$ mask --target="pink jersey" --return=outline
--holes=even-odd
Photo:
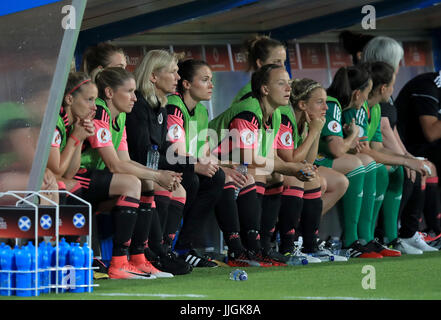
[[[286,150],[290,150],[294,149],[293,136],[293,128],[291,122],[285,123],[282,122],[280,125],[276,142],[276,149]]]
[[[102,115],[100,119],[96,117],[93,121],[95,129],[95,135],[91,136],[87,138],[92,148],[101,148],[110,146],[113,147],[112,137],[110,125],[110,120],[108,115],[105,111],[100,114]],[[118,151],[128,151],[127,139],[126,130],[124,127],[123,131],[123,135],[119,146]]]
[[[51,144],[51,147],[54,147],[60,149],[62,140],[62,137],[60,132],[58,128],[56,128],[54,134]]]
[[[172,114],[168,114],[167,121],[167,129],[168,131],[167,136],[167,140],[171,142],[172,143],[181,142],[185,142],[186,137],[185,139],[186,132],[185,132],[183,115],[181,111],[178,107],[175,107],[174,112],[173,110]]]

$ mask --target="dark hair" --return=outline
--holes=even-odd
[[[83,84],[87,83],[91,80],[90,76],[83,72],[73,72],[69,73],[68,78],[63,97],[64,97],[69,94],[75,95],[76,94],[81,91],[81,88]],[[65,106],[65,102],[63,98],[62,105]]]
[[[203,60],[187,59],[188,60],[180,61],[178,63],[178,69],[179,67],[178,73],[180,77],[180,80],[178,81],[177,88],[177,92],[181,94],[183,94],[184,93],[183,82],[185,80],[192,82],[195,75],[198,69],[203,66],[206,66],[210,68],[209,64]]]
[[[370,73],[373,84],[372,88],[372,92],[379,86],[386,84],[388,84],[392,81],[394,73],[394,68],[390,65],[387,63],[379,61],[375,61],[377,62],[368,63],[364,63],[365,67],[368,71]]]
[[[97,46],[89,47],[85,52],[83,58],[83,66],[84,72],[89,74],[97,67],[101,66],[105,68],[109,65],[110,61],[110,57],[115,53],[119,53],[124,54],[124,51],[120,48],[119,48],[114,45],[107,42],[103,42],[96,45]]]
[[[357,56],[357,52],[362,52],[365,46],[370,40],[374,38],[374,36],[351,32],[352,31],[344,30],[339,35],[339,39],[340,45],[344,48],[346,52],[352,55],[353,64],[355,65],[359,63],[360,61]]]
[[[99,69],[95,69],[92,75],[92,80],[96,83],[98,90],[98,97],[104,100],[106,97],[105,88],[109,87],[115,90],[119,87],[123,85],[127,80],[131,79],[135,79],[133,74],[120,67],[109,67],[111,68]]]
[[[296,79],[292,81],[291,87],[290,102],[293,107],[297,107],[300,100],[306,101],[310,99],[311,94],[315,89],[319,88],[323,89],[322,85],[318,82],[314,80],[306,78],[301,79]]]
[[[246,40],[243,45],[248,64],[248,71],[253,70],[257,70],[258,68],[256,61],[259,59],[263,61],[269,57],[270,53],[270,49],[281,46],[286,47],[279,41],[271,38],[267,36],[259,35],[258,35]]]
[[[350,102],[352,95],[353,91],[358,90],[362,90],[366,88],[369,84],[369,80],[371,79],[370,75],[364,63],[361,65],[346,67],[341,67],[337,72],[334,77],[333,82],[327,90],[327,95],[336,98],[340,103],[343,108],[348,106]]]
[[[284,69],[284,67],[276,64],[269,64],[263,66],[252,74],[251,81],[251,85],[253,97],[254,97],[260,101],[262,97],[261,92],[261,86],[267,84],[269,80],[270,72],[275,69],[281,68]]]

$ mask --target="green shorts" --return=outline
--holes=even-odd
[[[333,158],[329,158],[325,156],[322,154],[318,154],[318,155],[315,161],[314,160],[314,164],[318,166],[322,166],[330,168],[332,168],[333,163],[334,159]]]
[[[390,173],[392,173],[399,169],[400,166],[398,165],[394,165],[390,167],[388,171]]]

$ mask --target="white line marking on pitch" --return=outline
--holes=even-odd
[[[158,294],[138,293],[140,294],[132,293],[134,294],[126,293],[98,293],[93,295],[104,296],[108,296],[117,297],[119,296],[124,297],[122,296],[128,297],[132,296],[137,297],[159,297],[163,298],[178,297],[199,298],[207,297],[206,295],[190,294]]]
[[[304,296],[306,297],[298,296],[291,296],[289,297],[285,297],[282,299],[295,299],[314,300],[391,300],[393,299],[383,298],[369,298],[351,297],[319,297],[321,296],[316,297],[312,297]]]

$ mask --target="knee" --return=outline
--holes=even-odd
[[[173,197],[181,197],[185,198],[186,196],[186,192],[185,188],[181,185],[179,185],[179,187],[172,193]]]
[[[193,174],[185,174],[181,183],[185,190],[187,194],[196,193],[199,188],[200,184],[199,178],[197,174],[195,173],[191,173]]]
[[[347,177],[345,175],[341,174],[340,174],[336,180],[338,186],[338,190],[341,190],[343,194],[344,193],[345,193],[349,185],[349,181]]]
[[[58,185],[56,177],[52,171],[50,169],[46,168],[44,174],[42,186],[42,190],[56,190],[58,189]]]
[[[213,184],[214,185],[220,188],[223,188],[224,184],[225,184],[226,176],[224,171],[220,168],[219,169],[211,179]]]
[[[142,190],[143,191],[149,191],[154,190],[154,185],[155,185],[153,181],[151,180],[142,180],[141,184]]]
[[[140,199],[141,193],[141,180],[136,177],[132,175],[124,175],[123,179],[122,180],[122,190],[124,190],[121,195],[124,195],[132,197],[138,199]]]
[[[354,170],[361,167],[365,168],[364,167],[362,161],[357,156],[349,154],[345,154],[345,155],[341,157],[334,160],[334,164],[332,168],[333,169],[342,173],[345,174],[349,173]]]
[[[323,193],[324,193],[327,187],[326,185],[324,190],[322,184],[322,183],[324,179],[317,171],[315,177],[311,180],[307,182],[305,182],[304,187],[306,189],[315,188],[313,189],[320,188],[322,192]]]
[[[284,176],[282,174],[275,172],[274,172],[269,176],[267,178],[267,184],[270,185],[271,185],[279,183],[284,182]]]
[[[346,192],[349,186],[349,180],[345,175],[341,174],[336,174],[333,178],[333,188],[338,195],[343,196]]]
[[[355,169],[361,166],[364,166],[362,160],[358,159],[359,158],[354,158],[353,161],[353,169]]]
[[[327,180],[322,176],[319,177],[319,178],[321,190],[321,191],[323,195],[326,191],[328,187],[327,184]]]
[[[358,154],[357,155],[357,156],[361,161],[364,166],[365,166],[373,162],[375,162],[375,160],[370,156],[366,154],[360,153]]]
[[[335,171],[334,171],[328,182],[329,187],[333,190],[340,191],[343,193],[345,193],[349,185],[349,181],[347,177],[343,174],[339,172]]]
[[[364,167],[362,160],[355,156],[349,156],[351,157],[347,158],[346,164],[348,171],[351,171],[360,167]]]
[[[434,177],[438,176],[437,174],[437,170],[435,165],[431,162],[427,161],[429,168],[430,166],[431,173],[430,177]]]
[[[256,182],[256,180],[253,175],[249,174],[247,174],[247,182],[245,187],[251,185],[255,184]],[[264,183],[266,184],[266,179]],[[261,182],[263,181],[259,181],[257,182]]]

